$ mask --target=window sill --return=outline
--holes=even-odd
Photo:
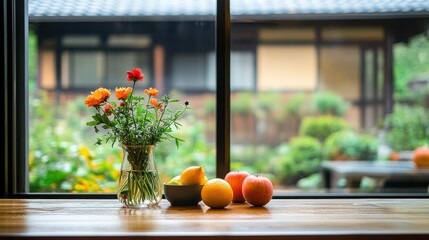
[[[151,209],[124,209],[117,200],[70,200],[38,199],[0,199],[0,238],[21,237],[51,237],[61,239],[79,237],[84,238],[123,239],[123,237],[177,239],[201,238],[216,239],[240,238],[245,239],[280,239],[286,237],[290,239],[339,239],[343,238],[362,239],[377,239],[387,237],[395,239],[410,237],[414,239],[428,239],[429,203],[426,199],[311,199],[274,199],[265,207],[250,207],[246,204],[234,204],[226,209],[210,209],[202,203],[195,207],[171,207],[166,200],[162,200],[159,207]]]

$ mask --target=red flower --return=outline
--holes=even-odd
[[[140,68],[134,68],[130,71],[127,71],[127,77],[128,81],[142,81],[144,79],[144,75],[141,70]]]
[[[104,111],[107,115],[111,115],[112,114],[112,110],[114,107],[114,106],[110,104],[106,104],[104,110]]]

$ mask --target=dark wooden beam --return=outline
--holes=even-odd
[[[230,9],[229,0],[217,0],[216,29],[216,81],[217,85],[216,94],[216,169],[216,176],[223,179],[230,169],[230,24]]]

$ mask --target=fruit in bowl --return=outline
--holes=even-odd
[[[192,166],[187,168],[181,173],[179,181],[183,184],[186,185],[195,185],[202,184],[204,183],[205,173],[202,167],[200,166]]]
[[[183,185],[180,181],[180,176],[180,175],[173,178],[168,182],[165,184],[172,185]]]
[[[207,180],[204,171],[201,166],[191,166],[182,171],[181,175],[179,175],[173,178],[168,182],[164,184],[164,190],[165,198],[169,201],[172,206],[193,206],[198,204],[201,200],[201,191],[204,184]]]

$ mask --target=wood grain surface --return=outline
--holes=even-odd
[[[290,239],[401,239],[405,238],[416,239],[429,239],[429,199],[355,199],[273,200],[265,207],[251,207],[247,204],[234,204],[225,209],[210,209],[202,203],[194,207],[173,207],[163,199],[159,207],[147,209],[131,209],[122,207],[116,200],[48,200],[0,199],[0,238],[9,238],[32,237],[32,239],[45,239],[45,237],[61,239],[79,238],[84,239],[93,239],[97,238],[110,239],[148,238],[155,239],[201,238],[208,239],[282,239],[286,237]]]

